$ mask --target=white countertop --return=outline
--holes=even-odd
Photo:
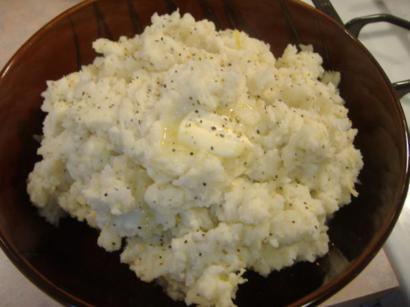
[[[81,1],[78,0],[18,0],[14,1],[0,0],[0,69],[14,53],[31,35],[48,21],[67,8],[72,6]],[[45,294],[24,277],[11,263],[0,249],[0,306],[5,306],[14,307],[21,306],[44,307],[55,307],[60,305]],[[361,296],[365,295],[385,289],[393,288],[397,286],[397,281],[383,250],[382,250],[365,270],[351,283],[327,302],[326,305]],[[400,220],[396,228],[410,229],[408,222]],[[335,7],[339,10],[338,6],[343,0],[334,0]],[[403,213],[405,215],[410,215],[408,204]],[[369,0],[357,1],[358,2],[369,2]],[[405,261],[404,257],[401,261]]]

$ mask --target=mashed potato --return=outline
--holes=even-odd
[[[42,108],[48,114],[44,122],[43,138],[38,152],[43,158],[35,167],[28,180],[28,192],[33,203],[49,222],[57,224],[60,217],[67,214],[100,230],[98,245],[109,251],[122,250],[121,261],[128,264],[139,278],[147,282],[156,280],[173,299],[203,306],[234,306],[233,300],[239,284],[246,282],[242,276],[245,269],[254,270],[264,276],[300,261],[312,261],[328,252],[327,219],[341,206],[350,202],[362,163],[361,153],[352,145],[357,130],[352,129],[343,100],[337,91],[338,73],[323,71],[321,57],[309,47],[288,46],[280,58],[276,60],[265,43],[236,30],[216,31],[214,23],[204,20],[196,22],[191,15],[176,12],[171,15],[153,16],[152,23],[143,33],[132,38],[121,37],[118,42],[99,39],[92,44],[100,56],[90,65],[57,81],[49,81]]]

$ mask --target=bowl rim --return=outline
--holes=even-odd
[[[384,221],[381,228],[379,228],[377,232],[361,255],[351,262],[347,269],[324,285],[293,303],[289,306],[315,306],[329,298],[343,288],[362,272],[373,259],[382,247],[392,231],[400,215],[406,199],[409,186],[410,172],[409,165],[410,161],[409,152],[409,132],[406,118],[404,112],[397,94],[394,90],[386,73],[375,58],[359,39],[355,37],[341,24],[336,21],[331,17],[323,12],[299,0],[290,0],[306,8],[313,10],[318,14],[327,20],[346,34],[351,43],[360,48],[375,66],[378,70],[388,87],[389,92],[394,102],[394,106],[399,114],[405,146],[405,159],[406,161],[405,170],[402,170],[404,179],[401,186],[401,191],[400,198],[395,205],[396,209],[393,211],[391,216],[386,216],[390,219]]]
[[[39,289],[55,300],[64,305],[68,305],[68,304],[91,307],[93,306],[76,296],[58,286],[50,280],[39,271],[28,261],[20,254],[14,244],[8,241],[3,234],[0,227],[0,247],[4,252],[8,258],[21,273]],[[0,71],[0,84],[6,76],[8,71],[31,46],[36,41],[48,31],[55,26],[56,23],[69,16],[73,13],[94,2],[97,0],[82,0],[82,1],[74,5],[63,11],[50,20],[31,35],[17,50],[6,63]]]
[[[299,0],[287,0],[293,3],[300,6],[304,9],[312,11],[319,16],[331,23],[347,36],[352,44],[361,49],[376,67],[384,80],[388,87],[389,92],[394,102],[394,106],[399,115],[403,135],[400,137],[404,139],[405,145],[406,165],[403,171],[403,180],[401,188],[401,197],[395,205],[398,208],[392,212],[391,216],[387,216],[388,220],[385,220],[362,254],[352,261],[346,270],[342,273],[328,282],[307,295],[290,304],[289,306],[305,306],[316,305],[322,302],[337,292],[344,287],[358,275],[359,275],[380,250],[390,234],[399,217],[407,195],[410,175],[409,170],[409,132],[405,116],[399,100],[386,74],[378,62],[363,44],[349,33],[344,27],[329,16],[312,6]],[[46,277],[19,253],[16,247],[10,242],[6,240],[0,228],[0,247],[18,270],[36,286],[41,290],[62,304],[73,304],[81,306],[93,306],[88,303],[77,296],[70,293],[58,286]],[[6,63],[0,72],[0,82],[4,79],[8,71],[26,51],[36,41],[49,30],[54,27],[56,23],[76,12],[93,3],[97,2],[97,0],[84,0],[65,10],[49,21],[30,36],[12,56]]]

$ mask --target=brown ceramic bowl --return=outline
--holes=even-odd
[[[219,28],[235,27],[269,43],[275,55],[280,55],[287,44],[299,42],[312,45],[324,58],[325,68],[342,72],[341,93],[346,101],[353,124],[359,131],[355,143],[364,156],[364,167],[360,175],[359,197],[353,200],[352,204],[341,209],[330,222],[331,249],[328,255],[314,263],[300,263],[264,278],[252,273],[246,273],[250,281],[239,288],[236,303],[240,306],[270,306],[316,304],[339,290],[357,275],[369,262],[382,246],[397,219],[406,194],[408,179],[408,137],[404,115],[386,76],[369,52],[340,26],[318,11],[296,1],[256,0],[252,1],[232,0],[145,0],[105,0],[97,2],[86,1],[61,14],[36,33],[12,58],[0,74],[0,245],[13,262],[31,281],[60,302],[77,305],[120,306],[184,306],[169,299],[159,287],[139,281],[131,271],[119,262],[118,254],[106,253],[96,245],[96,232],[84,225],[70,219],[64,219],[58,229],[46,223],[31,205],[26,192],[26,178],[38,158],[33,134],[41,134],[41,124],[45,114],[40,111],[42,101],[40,94],[46,87],[46,80],[54,80],[79,69],[81,64],[90,63],[95,56],[90,43],[100,36],[116,39],[121,35],[131,36],[142,31],[154,12],[164,13],[174,11],[177,6],[183,12],[190,12],[197,18],[207,18],[213,20]]]

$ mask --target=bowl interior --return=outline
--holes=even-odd
[[[39,32],[13,57],[0,76],[0,244],[19,269],[44,290],[61,301],[81,305],[87,304],[110,306],[184,306],[170,300],[159,287],[139,281],[127,267],[119,262],[118,254],[105,252],[96,245],[97,232],[71,219],[64,219],[58,228],[48,225],[30,204],[26,191],[26,178],[39,158],[36,154],[37,143],[32,136],[41,133],[43,114],[40,110],[42,100],[40,94],[46,87],[45,80],[54,80],[79,69],[81,65],[90,63],[96,55],[91,48],[92,41],[99,37],[118,39],[121,35],[131,36],[142,31],[154,12],[163,13],[174,11],[177,7],[183,12],[189,12],[197,19],[207,18],[214,21],[219,29],[238,28],[269,43],[274,54],[279,57],[288,43],[312,44],[323,57],[325,68],[342,72],[341,94],[345,99],[354,126],[359,129],[355,144],[362,152],[365,165],[360,175],[359,196],[353,200],[352,204],[341,209],[330,222],[331,252],[314,263],[300,263],[264,278],[250,272],[246,276],[250,281],[241,286],[236,301],[241,306],[265,306],[315,302],[322,300],[337,290],[354,277],[371,259],[385,240],[399,214],[407,184],[407,137],[404,117],[386,77],[369,53],[327,17],[296,1],[268,1],[213,0],[193,1],[174,0],[126,1],[103,0],[98,2],[88,1],[58,17]]]

